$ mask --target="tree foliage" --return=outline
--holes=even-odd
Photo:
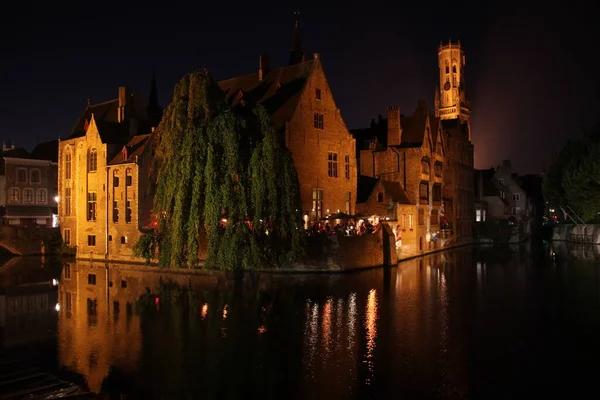
[[[156,131],[158,146],[151,170],[156,186],[153,210],[158,219],[158,231],[160,239],[158,260],[162,266],[198,266],[199,238],[204,232],[208,237],[208,244],[206,265],[213,268],[253,268],[292,262],[302,257],[303,235],[297,174],[290,153],[278,138],[278,133],[265,109],[261,105],[230,107],[222,92],[206,70],[186,75],[176,86],[173,99]]]
[[[600,136],[597,129],[586,133],[586,138],[582,141],[571,140],[564,146],[556,160],[549,168],[544,177],[543,184],[544,197],[549,204],[554,207],[569,207],[575,211],[582,220],[589,221],[596,217],[600,209]]]

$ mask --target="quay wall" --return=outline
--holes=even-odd
[[[552,238],[553,241],[562,241],[579,243],[600,244],[600,224],[581,225],[567,224],[559,224],[554,227]]]

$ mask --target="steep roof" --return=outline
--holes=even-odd
[[[386,193],[391,196],[393,201],[400,204],[411,204],[411,203],[402,187],[400,186],[399,182],[384,180],[382,180],[382,184]]]
[[[258,72],[249,75],[241,76],[222,81],[218,83],[231,105],[234,106],[242,102],[258,103],[263,105],[272,117],[277,128],[281,128],[292,117],[297,105],[304,86],[314,67],[314,60],[308,61],[271,70],[260,81]]]
[[[28,157],[32,159],[45,160],[56,162],[58,161],[58,140],[51,141],[45,142],[37,144]]]
[[[101,138],[104,143],[112,143],[125,132],[129,132],[129,128],[128,123],[119,123],[118,118],[118,109],[119,103],[118,98],[106,102],[94,104],[88,104],[79,118],[72,131],[69,138],[75,138],[84,136],[92,115],[93,113]],[[141,132],[149,130],[146,122],[148,118],[145,107],[139,95],[135,93],[130,93],[128,103],[130,106],[129,111],[131,116],[136,118],[138,122],[138,128]]]
[[[110,160],[109,164],[114,165],[118,164],[135,162],[136,158],[142,155],[147,145],[151,141],[147,140],[151,137],[151,134],[146,134],[144,135],[138,135],[130,138],[130,139],[116,155]],[[127,157],[125,160],[123,157],[123,150],[125,148]]]
[[[358,176],[357,195],[357,203],[366,203],[380,181],[384,192],[391,197],[393,202],[401,204],[412,204],[405,192],[398,182],[365,176]]]

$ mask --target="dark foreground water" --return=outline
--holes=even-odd
[[[600,266],[598,249],[571,249],[531,245],[498,249],[462,248],[410,261],[390,269],[379,269],[344,275],[263,275],[239,284],[208,276],[163,275],[82,262],[63,266],[59,287],[49,300],[59,302],[59,312],[52,303],[38,313],[34,328],[28,321],[23,307],[20,316],[8,298],[3,329],[5,348],[28,337],[28,331],[47,332],[46,361],[63,375],[85,383],[92,391],[130,398],[159,399],[297,398],[305,399],[400,398],[514,398],[555,395],[596,397],[600,372]],[[0,285],[16,287],[39,272],[47,280],[54,270],[37,266],[0,268]],[[27,279],[18,276],[28,270]]]

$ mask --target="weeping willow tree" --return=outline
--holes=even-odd
[[[290,153],[280,141],[270,118],[262,106],[245,107],[235,110],[229,107],[222,92],[205,70],[186,75],[176,86],[173,100],[166,111],[156,133],[159,142],[151,170],[156,182],[156,190],[153,210],[159,221],[158,228],[160,240],[158,260],[162,266],[198,266],[199,238],[204,230],[208,237],[207,267],[227,269],[262,267],[292,263],[303,256],[303,238],[298,179]]]

